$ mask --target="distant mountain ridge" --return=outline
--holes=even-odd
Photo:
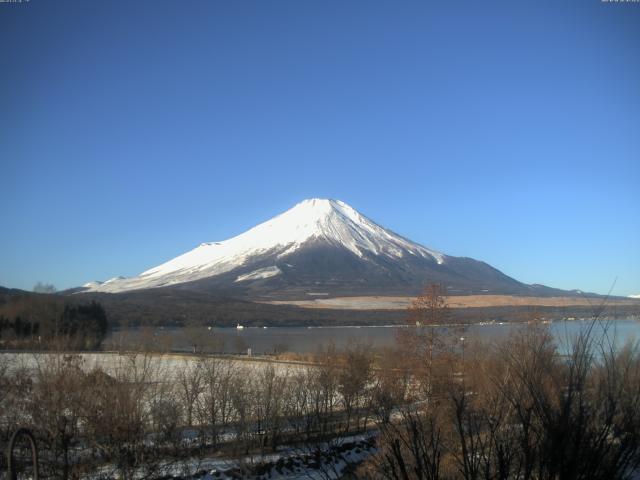
[[[450,256],[409,240],[379,225],[342,201],[315,198],[303,201],[287,211],[235,237],[224,241],[203,243],[194,249],[131,278],[117,277],[104,282],[91,282],[84,285],[79,291],[113,293],[168,287],[255,298],[270,297],[293,298],[315,296],[416,294],[426,283],[437,282],[446,286],[450,294],[573,295],[581,292],[569,292],[538,285],[527,285],[508,276],[484,262],[464,257]]]

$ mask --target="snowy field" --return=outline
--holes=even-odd
[[[200,358],[214,358],[227,363],[235,370],[246,373],[252,371],[257,372],[273,366],[278,374],[286,374],[307,366],[293,363],[277,362],[259,359],[240,359],[229,356],[217,357],[200,357],[189,355],[179,355],[169,354],[165,355],[155,354],[148,355],[127,353],[123,354],[107,352],[103,353],[78,353],[68,354],[46,353],[15,353],[0,353],[0,363],[8,365],[9,371],[19,369],[34,372],[55,360],[67,356],[80,357],[80,366],[86,373],[98,368],[108,374],[116,374],[125,370],[129,371],[133,368],[144,369],[151,374],[151,381],[165,382],[174,380],[178,371],[197,362]]]
[[[331,441],[303,447],[280,446],[275,453],[249,455],[237,458],[208,457],[199,459],[186,459],[179,461],[168,461],[158,468],[163,479],[188,480],[234,480],[241,479],[303,480],[331,480],[341,478],[377,452],[375,445],[375,433],[344,436]],[[87,480],[103,480],[112,478],[113,466],[106,465]],[[143,478],[145,472],[141,471],[134,478]]]

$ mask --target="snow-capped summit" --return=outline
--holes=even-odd
[[[361,259],[365,254],[400,258],[409,255],[431,260],[440,264],[444,262],[445,255],[421,246],[385,229],[366,217],[344,202],[337,200],[315,198],[302,201],[287,211],[235,237],[224,241],[203,243],[194,249],[169,261],[148,270],[133,278],[117,277],[101,283],[92,281],[84,286],[91,291],[117,292],[134,289],[157,287],[192,281],[221,274],[250,263],[252,259],[269,253],[278,258],[283,258],[293,253],[309,242],[325,242],[335,247],[343,247]],[[269,271],[276,272],[274,264]]]
[[[179,272],[183,274],[213,268],[218,272],[227,271],[229,267],[241,265],[250,257],[278,249],[278,256],[283,257],[297,250],[306,242],[313,240],[324,240],[334,245],[344,247],[361,258],[366,251],[374,254],[401,257],[406,254],[430,257],[441,263],[444,255],[425,248],[386,230],[362,215],[342,201],[322,199],[309,199],[298,204],[289,210],[253,228],[242,234],[222,242],[203,243],[197,248],[163,264],[143,272],[141,276],[153,278]]]
[[[444,281],[453,289],[463,292],[474,290],[495,292],[497,283],[502,286],[497,290],[518,290],[522,285],[486,264],[474,260],[448,256],[413,242],[379,225],[342,201],[314,198],[301,202],[285,212],[237,236],[224,241],[203,243],[186,253],[131,278],[117,277],[102,283],[90,282],[84,286],[84,291],[105,292],[118,292],[178,285],[182,288],[230,289],[256,289],[258,285],[263,292],[272,289],[299,292],[324,290],[359,293],[370,292],[394,292],[419,289],[426,281]]]

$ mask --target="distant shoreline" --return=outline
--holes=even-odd
[[[511,306],[517,307],[528,306],[534,307],[538,306],[545,307],[569,307],[582,306],[597,307],[603,302],[605,298],[577,297],[542,297],[502,295],[466,295],[446,297],[450,308],[506,307]],[[317,298],[302,300],[268,300],[257,302],[274,305],[289,305],[311,309],[375,310],[400,310],[408,308],[415,297],[407,296],[346,296],[345,297]],[[610,307],[615,306],[640,306],[640,299],[619,299],[606,299],[606,305]]]

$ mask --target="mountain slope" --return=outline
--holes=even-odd
[[[413,242],[377,224],[340,200],[309,199],[278,216],[226,241],[205,243],[182,255],[131,278],[118,277],[104,282],[90,282],[84,286],[83,291],[114,293],[171,286],[182,289],[216,292],[229,295],[292,297],[311,295],[415,294],[426,282],[438,282],[446,285],[451,294],[491,293],[539,295],[558,294],[559,290],[522,284],[487,264],[470,258],[452,257]]]

